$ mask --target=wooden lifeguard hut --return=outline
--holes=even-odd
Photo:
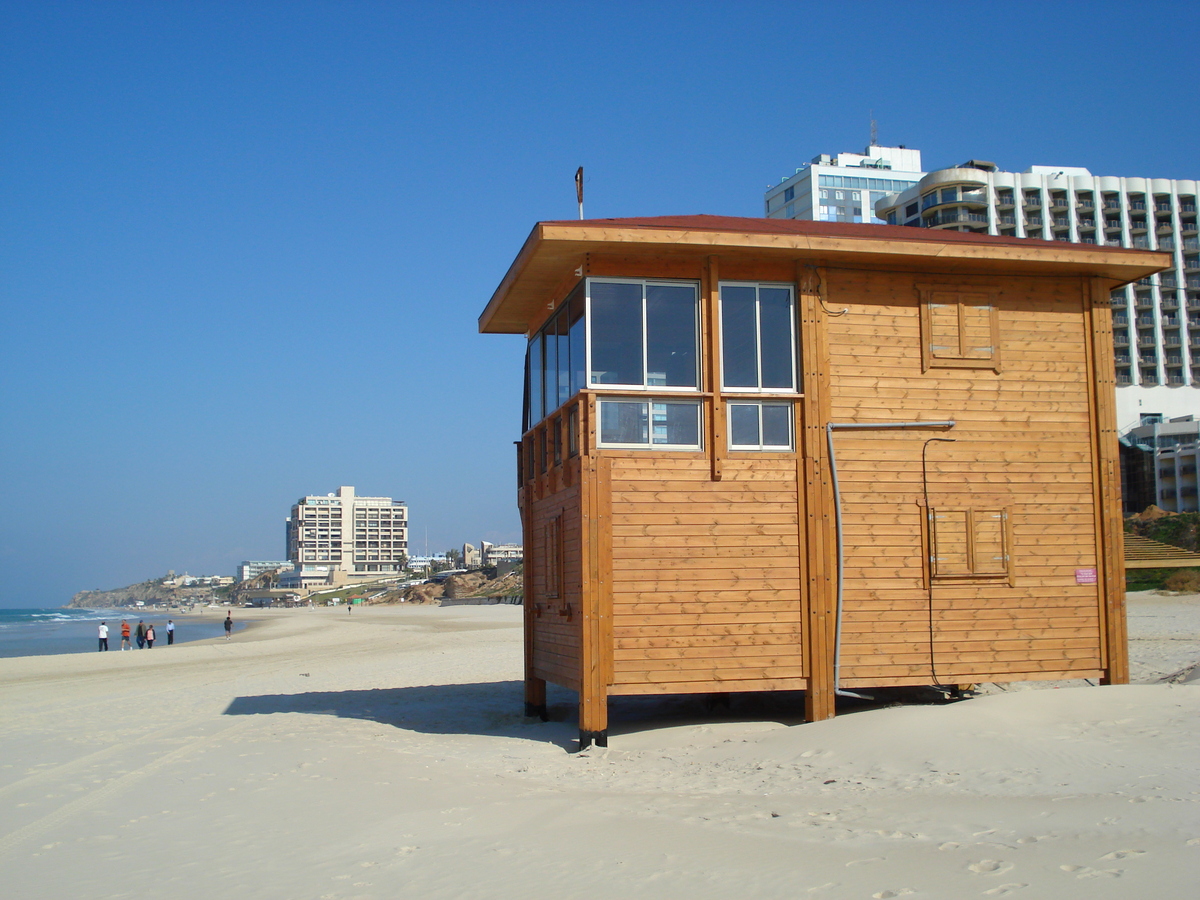
[[[1117,684],[1128,680],[1110,296],[1112,289],[1170,266],[1168,254],[904,227],[703,216],[541,222],[534,228],[478,321],[481,332],[523,334],[528,342],[517,472],[525,551],[525,666],[527,714],[544,713],[547,680],[579,692],[580,744],[607,743],[607,699],[613,695],[803,690],[809,721],[833,716],[836,692],[875,687],[1094,678]]]

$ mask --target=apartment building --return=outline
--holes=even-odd
[[[275,572],[282,568],[290,567],[293,563],[288,560],[245,560],[238,566],[236,580],[240,582],[252,579],[268,572]]]
[[[356,496],[354,486],[341,486],[335,494],[303,496],[293,507],[286,525],[287,555],[298,573],[308,572],[335,582],[341,577],[368,577],[401,572],[408,548],[408,517],[406,503],[387,497]]]
[[[1197,226],[1197,181],[1149,178],[1094,176],[1085,167],[1033,166],[1023,173],[1004,172],[991,162],[971,159],[961,165],[928,173],[915,185],[875,201],[876,218],[890,224],[1165,251],[1173,254],[1173,269],[1112,292],[1117,389],[1117,428],[1122,435],[1141,425],[1147,415],[1169,420],[1200,411],[1200,233]]]
[[[904,191],[918,183],[923,176],[920,151],[901,147],[885,147],[872,144],[861,153],[820,154],[776,185],[768,187],[765,197],[765,215],[770,218],[861,223],[883,223],[875,214],[875,204],[890,194]]]
[[[1193,414],[1166,420],[1154,413],[1145,417],[1141,425],[1132,429],[1122,440],[1127,445],[1132,446],[1148,454],[1151,461],[1154,503],[1163,509],[1174,512],[1199,512],[1197,467],[1200,462],[1200,423]]]

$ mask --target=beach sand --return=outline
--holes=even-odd
[[[870,709],[799,727],[793,696],[735,700],[729,713],[705,713],[697,698],[615,701],[609,748],[575,754],[574,694],[551,688],[548,724],[522,718],[520,607],[404,607],[254,612],[255,625],[235,637],[141,652],[0,659],[0,868],[6,898],[593,898],[965,898],[1192,898],[1200,875],[1200,686],[1185,673],[1200,657],[1200,597],[1130,596],[1134,676],[1145,682],[1176,674],[1176,683],[1006,691],[955,704]]]

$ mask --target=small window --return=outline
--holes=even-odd
[[[577,405],[570,409],[568,416],[568,431],[567,436],[568,456],[573,457],[577,456],[579,452],[578,436],[579,420],[579,409]]]
[[[785,403],[773,404],[730,402],[728,409],[729,449],[737,450],[790,451],[794,448],[792,424],[792,405]]]
[[[600,430],[599,446],[613,448],[647,448],[701,450],[700,431],[700,402],[694,401],[600,400],[599,405]]]
[[[924,370],[940,367],[959,368],[985,368],[1000,372],[1000,359],[998,313],[994,293],[973,288],[921,285],[919,289],[921,294],[922,350]]]
[[[1001,508],[930,508],[928,529],[930,574],[933,579],[981,579],[1004,578],[1009,575],[1008,524],[1008,511]]]
[[[784,194],[784,201],[787,202],[793,201],[795,193],[794,190],[794,186],[785,188]]]

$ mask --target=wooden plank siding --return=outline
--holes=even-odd
[[[1094,450],[1088,371],[1088,335],[1083,312],[1086,299],[1078,278],[977,280],[995,294],[1003,370],[922,368],[920,303],[916,283],[938,280],[835,269],[829,273],[829,292],[849,314],[827,320],[833,422],[954,420],[952,430],[844,431],[835,435],[844,535],[844,600],[841,653],[841,687],[854,687],[1059,677],[1096,677],[1102,673],[1099,586],[1076,584],[1075,570],[1098,566],[1093,474]],[[1007,510],[1011,527],[1007,578],[934,582],[931,592],[926,568],[925,491],[933,508],[993,507]],[[924,473],[921,453],[929,437],[952,438],[954,443],[930,443]]]
[[[580,512],[580,488],[576,483],[533,502],[529,511],[530,525],[528,532],[534,565],[527,567],[527,577],[532,584],[526,598],[534,605],[526,620],[532,629],[532,671],[535,676],[579,691],[582,647],[582,519]],[[561,588],[549,583],[553,567],[546,564],[547,557],[558,549],[545,547],[547,524],[560,517],[562,525],[562,559]]]
[[[796,466],[792,456],[733,453],[724,457],[718,482],[707,460],[639,455],[612,458],[609,492],[614,523],[611,550],[613,628],[611,693],[641,693],[652,683],[676,692],[755,689],[761,683],[803,687]]]
[[[610,695],[803,689],[810,722],[835,715],[837,689],[1063,678],[1128,679],[1109,291],[1169,266],[1168,254],[881,226],[696,216],[538,223],[480,318],[481,331],[535,336],[581,278],[686,279],[697,285],[698,382],[670,387],[670,397],[695,401],[702,409],[699,450],[599,447],[598,397],[663,397],[654,383],[590,384],[522,436],[519,488],[525,546],[526,704],[544,712],[545,680],[579,691],[580,745],[605,740]],[[730,391],[722,386],[721,284],[740,281],[794,284],[799,392]],[[793,452],[730,451],[726,417],[733,401],[792,404]],[[547,450],[570,428],[566,460]]]

